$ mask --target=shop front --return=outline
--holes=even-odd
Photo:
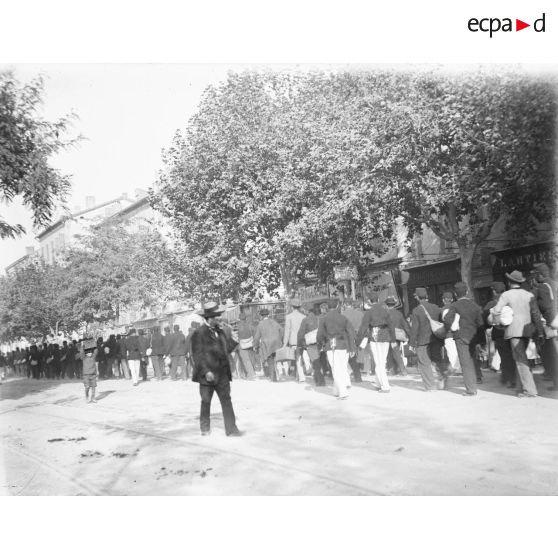
[[[441,306],[443,292],[448,291],[453,292],[455,283],[461,281],[460,264],[460,258],[453,258],[450,260],[437,261],[427,264],[405,268],[402,274],[409,274],[405,286],[405,297],[409,306],[408,310],[410,313],[417,304],[417,302],[413,295],[416,288],[421,287],[426,287],[429,301],[433,303]]]
[[[505,273],[510,273],[516,269],[526,275],[533,269],[533,265],[537,263],[546,263],[554,274],[556,273],[556,261],[558,257],[558,245],[554,242],[544,242],[525,246],[496,251],[491,253],[493,277],[495,281],[505,281]]]

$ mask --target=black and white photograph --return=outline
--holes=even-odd
[[[558,335],[556,272],[556,136],[558,79],[556,73],[522,65],[441,65],[3,64],[0,68],[1,275],[0,282],[2,494],[14,496],[165,496],[548,495],[557,495]]]

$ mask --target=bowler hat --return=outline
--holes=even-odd
[[[220,306],[217,302],[213,301],[209,301],[203,305],[202,309],[198,312],[200,316],[205,318],[218,316],[222,314],[225,310],[225,308]]]
[[[511,274],[505,273],[506,277],[511,281],[517,283],[522,283],[526,280],[522,273],[516,270],[513,270]]]
[[[500,294],[504,292],[505,292],[506,288],[504,283],[502,282],[497,281],[491,283],[491,287],[496,293]]]
[[[388,296],[385,301],[385,304],[389,306],[394,306],[398,303],[397,302],[394,296]]]
[[[426,288],[422,287],[420,287],[415,289],[415,296],[423,298],[427,298],[428,295],[427,292]]]
[[[266,308],[262,308],[259,312],[260,315],[263,316],[268,316],[270,313],[268,309]]]
[[[295,308],[299,308],[301,305],[301,301],[297,298],[293,298],[290,302],[291,306]]]

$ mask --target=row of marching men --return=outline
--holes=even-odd
[[[556,287],[546,264],[537,264],[533,272],[534,283],[528,285],[524,276],[518,270],[506,275],[507,286],[501,282],[492,283],[493,298],[483,309],[475,303],[464,283],[456,283],[453,290],[443,294],[443,307],[430,302],[426,288],[417,288],[414,294],[417,304],[407,322],[392,296],[381,302],[375,297],[369,298],[362,312],[357,301],[342,305],[337,301],[304,308],[299,299],[290,300],[292,311],[287,315],[284,329],[271,317],[267,309],[260,310],[261,320],[257,325],[252,325],[242,313],[238,333],[238,365],[247,378],[253,378],[258,361],[262,363],[265,375],[272,381],[277,381],[293,367],[298,381],[303,382],[310,371],[317,386],[325,385],[324,375],[332,374],[334,394],[340,399],[346,399],[351,381],[360,382],[367,354],[379,393],[390,393],[388,369],[403,376],[408,374],[401,346],[406,342],[414,354],[425,391],[445,389],[453,372],[461,371],[465,388],[463,395],[474,396],[483,380],[479,355],[487,341],[487,329],[500,357],[501,383],[516,389],[518,397],[535,397],[537,393],[527,347],[536,344],[545,369],[544,379],[553,383],[546,390],[551,391],[557,389],[558,365],[558,330]]]

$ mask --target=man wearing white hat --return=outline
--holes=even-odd
[[[201,407],[200,414],[200,427],[202,436],[210,434],[210,412],[213,393],[216,392],[221,404],[225,426],[226,436],[240,436],[244,434],[238,429],[230,395],[231,391],[230,384],[232,377],[229,359],[229,355],[239,344],[231,338],[219,324],[219,318],[225,309],[220,307],[216,302],[207,302],[199,313],[206,322],[192,333],[191,342],[191,354],[194,365],[192,381],[200,384]]]
[[[519,381],[517,397],[537,397],[537,391],[526,353],[529,338],[533,337],[535,333],[540,337],[544,337],[544,331],[539,311],[534,294],[521,288],[521,284],[525,282],[525,278],[520,271],[515,270],[510,274],[506,274],[509,284],[509,290],[503,293],[495,306],[491,311],[491,316],[489,320],[493,323],[506,325],[504,337],[510,340],[513,357],[516,363]],[[507,306],[513,314],[510,324],[506,324],[502,319],[503,311]]]

